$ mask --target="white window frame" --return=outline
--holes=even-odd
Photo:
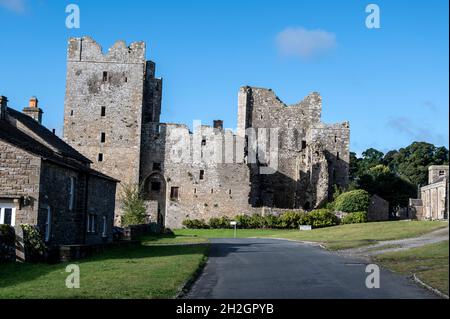
[[[69,210],[73,210],[75,205],[75,177],[70,177],[69,195]]]
[[[107,237],[107,217],[105,216],[102,217],[103,222],[102,233],[102,237]]]
[[[16,211],[16,207],[14,203],[8,204],[10,203],[0,203],[0,224],[4,224],[4,219],[5,215],[4,213],[5,209],[10,209],[12,210],[11,219],[11,226],[15,227]]]
[[[95,223],[96,215],[91,213],[88,213],[87,218],[87,232],[90,233],[95,233]]]
[[[52,225],[52,217],[51,208],[48,206],[44,206],[43,208],[47,210],[47,214],[45,223],[44,236],[45,242],[49,242],[51,237]]]

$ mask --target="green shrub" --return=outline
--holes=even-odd
[[[142,193],[142,185],[134,184],[123,184],[122,189],[120,195],[120,199],[121,205],[123,212],[121,219],[121,224],[125,227],[130,225],[134,225],[145,224],[147,221],[147,214],[145,204]]]
[[[337,225],[339,222],[339,220],[335,214],[330,211],[326,209],[319,209],[311,212],[307,214],[308,219],[310,225],[314,228],[319,228],[333,226]]]
[[[269,215],[264,216],[264,227],[267,228],[279,228],[280,226],[279,217],[272,215],[269,214]]]
[[[306,222],[307,223],[306,213],[298,212],[293,212],[289,211],[282,214],[279,218],[279,224],[280,228],[288,228],[292,229],[294,228],[298,228],[301,223],[302,225]]]
[[[23,231],[23,239],[25,251],[26,258],[30,261],[35,262],[43,261],[45,257],[46,250],[46,246],[40,233],[37,227],[33,225],[26,224],[22,224],[21,227]]]
[[[228,217],[224,216],[223,217],[217,218],[211,218],[208,223],[210,228],[218,229],[223,228],[229,228],[230,226],[230,220]]]
[[[354,190],[342,194],[337,197],[334,206],[335,210],[349,213],[356,212],[367,211],[369,204],[369,193],[364,190]]]
[[[187,219],[182,222],[182,223],[186,228],[193,229],[208,229],[209,227],[207,223],[202,219]]]
[[[341,219],[341,223],[344,224],[364,223],[367,222],[367,213],[365,212],[352,212],[354,213],[349,213]]]

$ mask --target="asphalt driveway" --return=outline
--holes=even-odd
[[[381,269],[380,278],[380,288],[368,289],[365,284],[368,275],[365,271],[367,263],[362,260],[329,252],[317,246],[289,241],[270,239],[211,239],[212,246],[208,262],[201,275],[192,287],[186,298],[228,298],[232,299],[253,298],[266,298],[270,299],[289,298],[331,299],[340,298],[437,298],[434,294],[423,288],[418,286],[409,278]]]

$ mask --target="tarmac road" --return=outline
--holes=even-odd
[[[184,298],[263,299],[301,299],[384,298],[438,298],[434,294],[416,284],[409,278],[381,269],[380,274],[380,288],[367,289],[366,284],[366,277],[370,274],[365,272],[367,263],[361,259],[345,256],[330,252],[314,245],[283,240],[246,238],[244,239],[211,239],[212,245],[209,259],[202,273]]]

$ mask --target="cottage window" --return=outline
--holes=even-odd
[[[15,213],[16,207],[12,204],[6,204],[0,203],[0,224],[7,224],[5,225],[15,226]]]
[[[170,198],[172,200],[178,200],[179,196],[179,187],[171,187]]]
[[[102,217],[103,224],[102,231],[102,235],[103,237],[107,237],[107,217],[105,216]]]
[[[50,207],[47,206],[45,209],[47,213],[46,216],[45,227],[45,231],[44,236],[45,242],[48,242],[50,240],[51,236],[51,224],[52,218],[51,211]]]
[[[69,182],[69,210],[73,210],[75,206],[75,201],[76,185],[76,181],[75,177],[70,177]]]
[[[96,229],[96,215],[92,214],[88,214],[87,223],[87,232],[90,233],[95,233]]]

